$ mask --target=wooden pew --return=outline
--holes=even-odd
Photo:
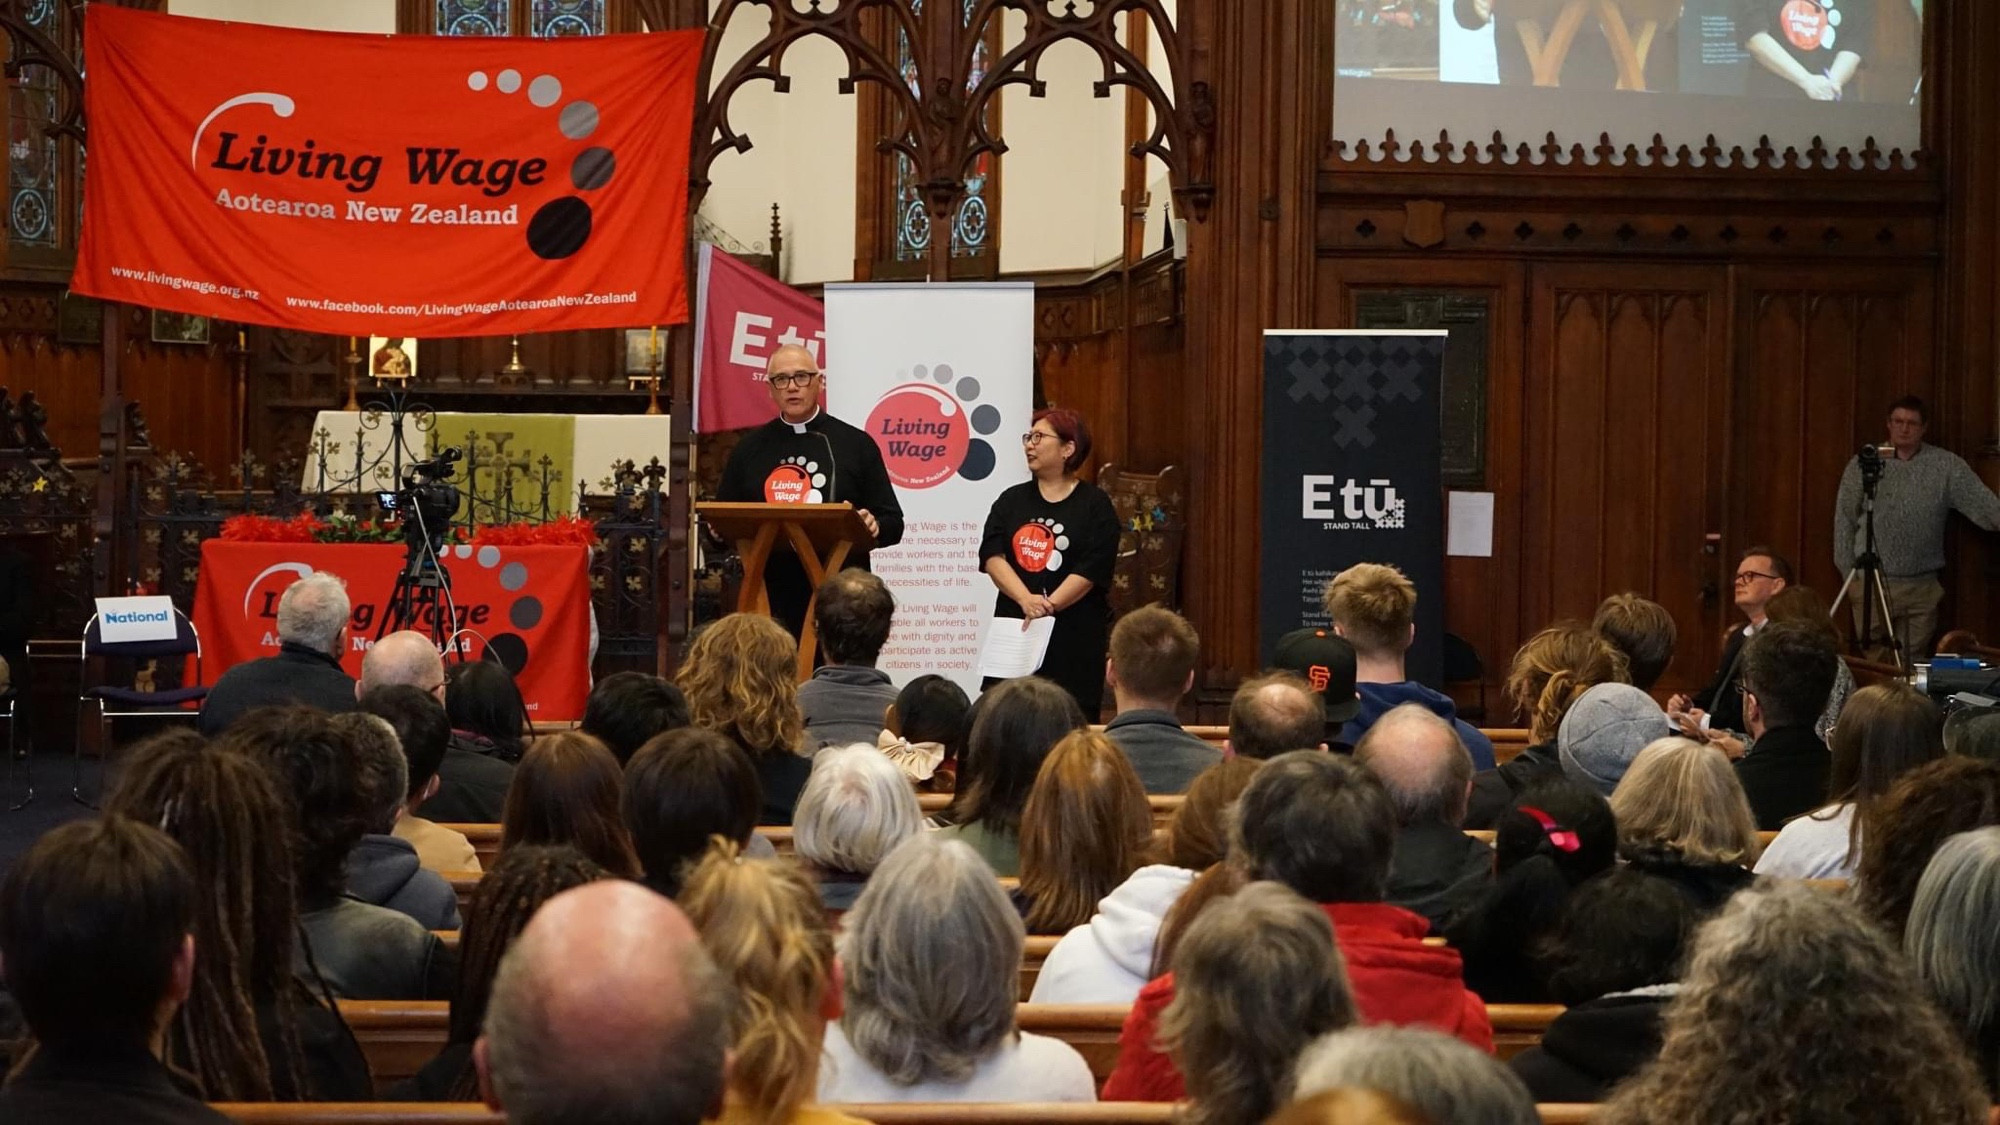
[[[842,1105],[833,1108],[876,1125],[1163,1125],[1174,1120],[1175,1106],[1171,1103],[1026,1103],[990,1104],[915,1103]],[[477,1103],[214,1103],[213,1108],[240,1125],[504,1125],[504,1117]],[[1596,1106],[1576,1104],[1547,1104],[1536,1106],[1542,1125],[1585,1125],[1595,1113]]]
[[[1549,1024],[1565,1010],[1562,1005],[1514,1004],[1488,1004],[1487,1013],[1493,1031],[1496,1056],[1505,1061],[1539,1043]]]

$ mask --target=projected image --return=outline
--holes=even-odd
[[[1337,11],[1336,66],[1342,76],[1436,80],[1440,77],[1439,0],[1339,0]]]
[[[1452,17],[1459,30],[1476,34],[1453,36],[1439,63],[1441,80],[1600,90],[1672,90],[1678,88],[1678,33],[1683,0],[1454,0]]]

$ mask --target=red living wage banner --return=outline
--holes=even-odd
[[[169,16],[93,2],[86,8],[86,109],[90,165],[74,290],[94,296],[224,319],[346,335],[450,336],[675,323],[688,319],[684,248],[692,114],[703,33],[696,31],[549,40],[336,34]]]
[[[514,673],[531,716],[537,720],[580,719],[589,689],[590,597],[587,548],[572,546],[452,547],[443,554],[451,579],[451,596],[473,659],[490,652]],[[342,664],[358,678],[365,649],[373,640],[405,558],[402,544],[237,543],[213,539],[204,542],[192,620],[202,640],[204,680],[211,685],[230,666],[277,653],[276,605],[284,589],[303,575],[324,570],[344,578],[351,601],[350,638]],[[410,627],[429,632],[428,620]]]

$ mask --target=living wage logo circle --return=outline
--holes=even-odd
[[[909,380],[882,394],[868,416],[867,431],[880,447],[892,483],[907,489],[933,488],[956,476],[979,481],[993,474],[998,456],[990,439],[1001,428],[1001,411],[990,403],[979,403],[981,388],[977,378],[957,375],[949,363],[914,365]]]

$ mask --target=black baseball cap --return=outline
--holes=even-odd
[[[1323,694],[1328,723],[1346,723],[1358,714],[1361,706],[1356,691],[1356,656],[1353,647],[1344,639],[1325,629],[1303,628],[1282,635],[1275,648],[1273,662],[1275,667],[1295,672],[1303,676]]]

